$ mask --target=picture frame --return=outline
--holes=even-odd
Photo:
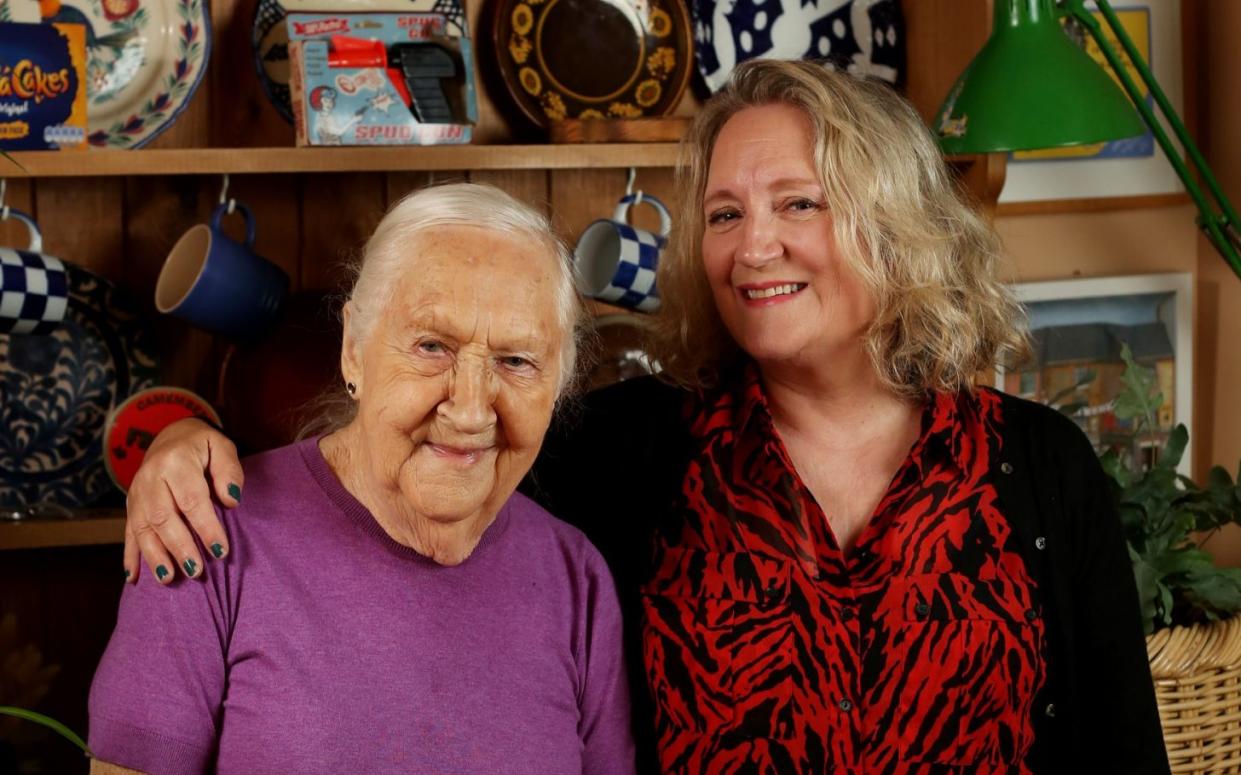
[[[1030,361],[1017,370],[996,369],[995,388],[1011,394],[1045,403],[1059,395],[1058,405],[1077,402],[1085,405],[1072,416],[1098,449],[1114,444],[1113,435],[1124,433],[1129,423],[1117,419],[1110,410],[1124,367],[1120,359],[1120,343],[1128,343],[1137,362],[1154,368],[1164,400],[1157,417],[1158,429],[1152,441],[1133,454],[1155,455],[1169,432],[1178,424],[1183,424],[1192,436],[1193,356],[1193,283],[1191,273],[1158,274],[1046,281],[1014,284],[1014,292],[1027,311],[1034,353]],[[1187,476],[1191,470],[1191,450],[1187,448],[1177,468]]]
[[[1062,158],[1046,158],[1050,154],[1039,153],[1040,158],[1024,158],[1010,153],[1005,183],[998,200],[1001,205],[1027,202],[1156,196],[1182,193],[1185,189],[1168,159],[1152,138],[1149,155],[1132,149],[1147,146],[1143,138],[1064,151],[1075,155]],[[1184,115],[1184,102],[1180,0],[1143,0],[1133,3],[1118,3],[1113,6],[1122,21],[1137,18],[1136,31],[1147,31],[1148,41],[1134,39],[1139,49],[1149,49],[1148,65],[1178,114]],[[1130,67],[1135,82],[1144,90],[1141,81]],[[1172,131],[1160,116],[1166,132]]]

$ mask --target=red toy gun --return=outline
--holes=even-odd
[[[453,57],[440,45],[429,42],[403,42],[387,46],[380,40],[331,35],[328,59],[330,67],[384,68],[390,83],[418,121],[425,124],[455,123],[452,112],[441,85],[441,80],[456,76],[456,67]]]

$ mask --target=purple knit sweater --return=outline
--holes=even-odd
[[[161,588],[147,571],[124,593],[114,634],[95,677],[90,696],[90,747],[99,759],[157,775],[189,773],[630,773],[634,770],[629,704],[621,650],[621,620],[613,584],[603,559],[579,531],[554,519],[522,495],[512,496],[469,559],[457,567],[441,567],[393,541],[335,478],[313,439],[247,459],[245,503],[222,516],[232,549],[228,560],[207,563],[205,577]]]

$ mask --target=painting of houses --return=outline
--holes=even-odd
[[[1117,448],[1128,440],[1129,422],[1115,416],[1112,403],[1119,390],[1124,367],[1121,357],[1122,346],[1127,344],[1136,362],[1154,370],[1162,399],[1154,418],[1157,431],[1135,448],[1121,450],[1150,462],[1177,423],[1189,424],[1191,333],[1189,274],[1104,278],[1017,285],[1017,294],[1026,307],[1031,331],[1032,357],[1016,368],[1001,373],[996,384],[1007,393],[1060,407],[1081,426],[1098,449]]]

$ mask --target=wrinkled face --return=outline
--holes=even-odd
[[[399,496],[418,518],[442,522],[478,520],[488,525],[533,463],[550,420],[560,381],[563,332],[558,325],[554,260],[545,247],[530,240],[474,227],[444,226],[423,231],[408,249],[416,252],[369,337],[358,344],[347,334],[343,365],[346,380],[357,384],[358,413],[370,481],[388,498]]]
[[[724,123],[713,148],[703,206],[705,223],[702,245],[704,267],[720,316],[737,343],[761,365],[784,364],[812,366],[828,363],[846,349],[859,348],[875,307],[857,275],[848,268],[836,249],[831,211],[814,165],[812,132],[808,120],[798,107],[777,104],[745,109]]]

